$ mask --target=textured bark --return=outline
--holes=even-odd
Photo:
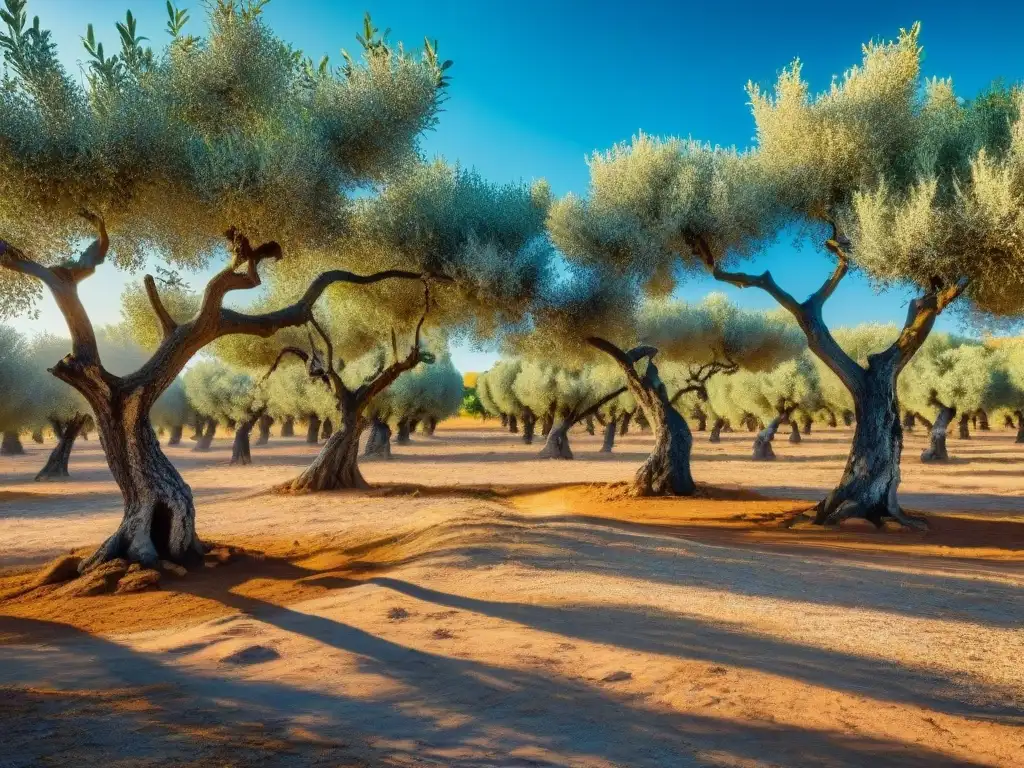
[[[258,412],[253,414],[248,418],[236,423],[236,427],[232,450],[232,454],[230,464],[250,465],[252,461],[251,459],[250,438],[252,429],[263,415]]]
[[[804,415],[801,420],[802,432],[803,435],[809,435],[812,433],[813,419],[808,415]],[[798,441],[790,440],[793,442],[800,442]]]
[[[192,449],[193,452],[204,452],[210,449],[216,430],[217,424],[216,420],[208,417],[205,421],[204,430],[199,437]]]
[[[752,458],[755,460],[774,460],[776,457],[772,447],[772,443],[779,426],[786,417],[783,415],[779,415],[757,434],[754,441],[752,451]]]
[[[320,418],[315,413],[308,416],[306,442],[308,444],[317,444],[319,441],[319,437],[321,426]]]
[[[606,453],[613,453],[615,438],[618,426],[616,418],[609,418],[604,427],[604,433],[602,446],[599,452]]]
[[[789,437],[789,443],[798,444],[802,442],[801,433],[796,421],[791,419],[790,423],[791,431]]]
[[[359,438],[365,427],[365,421],[352,411],[341,413],[340,428],[332,434],[321,451],[311,464],[290,485],[293,490],[310,491],[320,491],[346,489],[364,489],[369,487],[358,468]]]
[[[183,425],[179,424],[171,427],[168,439],[168,445],[179,445],[181,441],[183,433]]]
[[[285,417],[282,423],[280,433],[280,437],[294,437],[294,417],[289,415]]]
[[[628,434],[633,415],[633,412],[625,412],[622,416],[619,428],[619,437],[625,436]]]
[[[0,440],[0,455],[23,455],[25,452],[20,440],[18,432],[14,431],[4,431],[2,434],[2,440]]]
[[[83,573],[104,562],[121,557],[149,568],[156,568],[163,559],[187,565],[201,559],[203,550],[195,531],[195,510],[191,490],[161,450],[148,417],[149,408],[156,397],[152,390],[132,389],[126,392],[115,393],[107,407],[99,399],[92,403],[108,464],[124,498],[124,515],[118,530],[79,568]]]
[[[58,443],[51,452],[46,463],[36,476],[34,480],[39,481],[62,479],[69,476],[68,468],[70,455],[75,441],[84,425],[87,417],[82,414],[77,414],[65,422],[53,421],[53,430],[58,439]]]
[[[517,418],[515,414],[508,414],[508,429],[511,434],[517,434],[519,430]]]
[[[325,418],[322,423],[322,427],[320,437],[320,439],[326,440],[333,434],[334,430],[333,424],[330,418]]]
[[[593,417],[588,416],[585,420],[585,425],[587,433],[592,436],[596,434],[595,421],[594,423]]]
[[[274,419],[267,414],[264,414],[259,417],[258,423],[258,436],[255,444],[261,446],[269,443],[271,426],[272,426]]]
[[[532,445],[534,439],[536,424],[536,418],[531,409],[527,408],[522,412],[521,419],[523,428],[522,436],[523,444]]]
[[[947,431],[957,412],[955,407],[947,406],[934,401],[939,407],[939,412],[931,428],[930,435],[930,447],[921,453],[921,461],[925,462],[938,461],[944,461],[949,459],[946,443]]]
[[[1017,420],[1017,433],[1015,443],[1024,443],[1024,412],[1020,411],[1016,411],[1015,413]]]
[[[374,417],[371,422],[370,429],[370,434],[365,447],[363,455],[367,457],[378,457],[391,459],[391,429],[387,422],[378,417]]]
[[[719,443],[721,440],[721,433],[726,424],[725,420],[717,417],[713,424],[709,437],[709,442],[714,443]]]
[[[412,425],[408,419],[400,419],[397,425],[396,443],[399,445],[408,445],[411,441],[411,437]]]
[[[570,460],[574,458],[569,442],[568,432],[574,422],[568,418],[563,418],[549,431],[544,447],[539,454],[539,458],[558,459]]]
[[[42,429],[37,427],[31,434],[31,438],[34,443],[39,444],[43,444],[45,441]]]
[[[969,427],[971,416],[966,413],[962,413],[958,424],[959,438],[964,439],[969,439],[971,438]]]

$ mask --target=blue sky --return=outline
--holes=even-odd
[[[875,37],[894,37],[900,28],[921,20],[926,74],[952,78],[959,93],[968,97],[998,77],[1010,82],[1024,80],[1019,34],[1024,25],[1024,5],[1012,3],[912,2],[861,0],[855,8],[799,1],[782,4],[636,0],[632,2],[535,0],[430,0],[273,0],[264,13],[282,36],[315,58],[327,54],[337,61],[339,48],[355,48],[363,12],[369,9],[379,27],[392,27],[391,39],[419,47],[425,34],[439,40],[442,57],[454,59],[450,96],[437,129],[425,137],[424,150],[473,167],[495,182],[546,177],[557,194],[586,191],[585,155],[642,132],[693,137],[719,144],[749,144],[754,129],[743,88],[748,79],[770,86],[779,71],[798,56],[815,90],[827,87],[831,77],[859,61],[861,44]],[[98,37],[115,50],[114,24],[129,7],[138,18],[140,33],[163,46],[166,13],[163,0],[30,0],[29,7],[53,33],[67,66],[76,72],[83,57],[80,38],[89,22],[95,23]],[[878,295],[857,275],[847,279],[826,307],[826,321],[836,325],[868,321],[903,322],[907,296],[900,292]],[[829,271],[829,262],[811,249],[796,250],[786,241],[768,250],[752,267],[770,267],[781,285],[800,297],[816,288]],[[81,285],[83,299],[97,323],[116,321],[119,291],[127,278],[109,267]],[[710,279],[693,279],[681,288],[682,296],[696,299],[712,290],[724,290],[742,305],[760,308],[774,307],[771,299],[754,291],[726,288]],[[19,322],[22,329],[66,332],[60,316],[48,300],[39,322]],[[455,362],[465,370],[485,368],[494,356],[460,349]],[[203,16],[200,0],[190,0],[191,30],[201,31]],[[938,327],[955,331],[955,320],[944,317]]]

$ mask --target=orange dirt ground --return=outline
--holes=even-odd
[[[230,441],[225,435],[208,455],[189,453],[190,443],[166,449],[195,491],[201,536],[234,549],[232,561],[177,577],[165,572],[157,590],[73,598],[67,584],[31,588],[43,563],[73,550],[85,554],[118,524],[120,503],[95,439],[77,445],[68,482],[37,484],[31,480],[50,447],[26,443],[27,456],[0,458],[0,716],[0,766],[62,765],[91,758],[109,765],[612,766],[1024,766],[1024,449],[1002,430],[949,442],[954,461],[942,466],[917,463],[923,437],[909,438],[904,461],[904,505],[929,516],[928,533],[811,527],[803,512],[840,474],[850,431],[822,429],[797,446],[777,437],[778,462],[749,462],[750,435],[733,433],[714,446],[697,432],[693,473],[705,486],[695,500],[636,500],[623,487],[649,447],[650,436],[631,433],[610,456],[597,453],[601,438],[573,432],[574,462],[547,462],[495,426],[456,420],[395,450],[392,461],[366,461],[363,469],[376,491],[286,496],[268,490],[296,473],[317,449],[293,438],[253,448],[253,466],[229,468]]]

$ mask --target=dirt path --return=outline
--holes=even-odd
[[[714,500],[644,503],[625,500],[608,487],[566,488],[503,498],[481,493],[414,491],[293,497],[256,494],[252,487],[284,479],[311,451],[293,442],[253,451],[258,464],[236,472],[216,463],[227,456],[180,457],[200,504],[202,533],[265,553],[164,583],[158,592],[65,599],[43,592],[0,604],[0,766],[29,766],[103,760],[106,765],[615,766],[1024,766],[1024,535],[1024,505],[1009,475],[994,484],[961,470],[905,469],[911,492],[949,501],[936,532],[925,537],[857,532],[834,534],[779,527],[805,504],[801,500],[765,500],[734,492]],[[480,430],[452,431],[401,450],[407,458],[365,465],[369,478],[443,486],[479,484],[486,476],[510,486],[544,485],[591,472],[610,482],[630,476],[634,458],[593,459],[588,437],[577,441],[584,459],[570,464],[532,461],[504,435]],[[0,496],[0,565],[34,562],[71,543],[94,544],[119,516],[109,483],[85,451],[72,464],[75,480],[55,487],[5,481],[4,492],[44,497]],[[809,496],[823,477],[837,474],[838,433],[779,449],[781,460],[769,468],[742,460],[746,436],[698,458],[694,471],[701,480],[781,487],[780,475]],[[1014,453],[994,433],[963,447],[979,473]],[[514,454],[499,461],[473,460],[482,450]],[[0,465],[14,481],[23,466]]]

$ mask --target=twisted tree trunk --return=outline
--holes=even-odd
[[[776,457],[771,444],[777,431],[779,426],[786,417],[785,415],[779,415],[762,430],[756,436],[753,444],[752,457],[755,460],[774,460]]]
[[[706,431],[707,427],[707,415],[700,407],[695,407],[692,414],[697,421],[697,431]]]
[[[309,414],[307,425],[306,444],[318,444],[321,426],[321,422],[319,416],[315,414]]]
[[[970,439],[971,435],[969,429],[971,415],[966,413],[962,413],[958,424],[959,430],[959,437],[962,439]]]
[[[79,413],[63,423],[54,419],[52,423],[54,433],[58,439],[58,443],[51,452],[46,463],[36,476],[35,481],[53,480],[67,478],[69,474],[68,467],[70,455],[75,441],[88,416]]]
[[[720,443],[721,439],[721,433],[726,424],[725,420],[719,417],[715,419],[709,437],[709,442],[714,443]]]
[[[322,427],[320,437],[320,439],[326,440],[333,434],[334,430],[332,422],[329,417],[324,419],[322,423]]]
[[[217,421],[211,418],[207,418],[205,422],[205,428],[199,437],[192,449],[193,452],[204,452],[210,450],[211,445],[215,435],[217,425]]]
[[[0,455],[23,455],[25,452],[20,440],[19,435],[17,431],[4,431],[2,434],[2,440],[0,440]]]
[[[252,429],[262,417],[262,408],[245,419],[236,423],[236,427],[230,464],[234,465],[238,464],[245,465],[251,464],[250,438]]]
[[[617,419],[611,416],[607,421],[604,427],[603,443],[600,452],[605,453],[612,453],[613,451],[617,427]]]
[[[374,416],[371,422],[370,429],[370,434],[365,447],[363,455],[367,457],[377,457],[391,459],[391,429],[387,422],[381,419],[377,416]]]
[[[287,437],[294,437],[294,417],[290,415],[289,416],[285,416],[281,426],[280,435],[282,438]]]
[[[790,422],[791,431],[789,437],[789,442],[793,444],[798,444],[802,442],[801,433],[796,421],[791,419]]]
[[[258,437],[256,441],[256,445],[266,445],[269,443],[271,426],[274,420],[270,415],[264,413],[258,420]]]
[[[944,405],[933,395],[930,402],[939,408],[939,412],[931,428],[929,448],[922,452],[920,460],[924,462],[937,461],[944,461],[949,459],[946,444],[947,431],[950,424],[955,417],[957,412],[956,408]]]
[[[181,441],[183,433],[183,425],[179,424],[171,427],[167,445],[179,445]]]
[[[544,446],[539,454],[539,458],[558,459],[570,460],[574,458],[569,442],[568,433],[573,424],[571,417],[566,417],[559,420],[557,424],[548,432],[547,438]]]
[[[536,423],[536,418],[531,409],[527,408],[523,410],[521,419],[523,426],[522,440],[524,444],[532,445],[534,439]]]
[[[346,489],[366,489],[368,485],[361,473],[358,465],[359,441],[367,422],[356,413],[354,408],[341,413],[340,428],[332,434],[323,448],[314,460],[290,485],[293,490],[310,491],[320,491]]]
[[[405,418],[399,420],[396,439],[397,444],[402,445],[408,445],[411,441],[411,425],[409,420]]]

